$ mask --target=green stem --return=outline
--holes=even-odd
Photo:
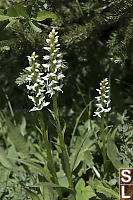
[[[59,186],[59,184],[57,176],[55,167],[52,153],[52,149],[50,144],[48,140],[47,131],[45,130],[45,126],[44,124],[42,112],[38,113],[40,114],[40,123],[42,130],[44,140],[45,146],[47,153],[48,164],[48,168],[52,176],[52,179],[53,183],[58,184]],[[62,198],[62,193],[60,189],[57,189],[57,191],[60,197],[61,200]]]
[[[106,160],[107,160],[106,155],[106,148],[105,144],[106,146],[105,142],[106,144],[105,138],[104,125],[104,116],[102,116],[101,123],[101,134],[103,146],[103,153],[102,151],[103,156],[104,166],[104,170],[105,172]]]
[[[61,127],[59,119],[58,109],[57,102],[57,98],[56,93],[53,97],[53,106],[55,118],[57,132],[59,137],[60,144],[63,156],[63,158],[65,166],[66,173],[70,188],[74,193],[74,188],[72,178],[72,173],[70,167],[69,161],[69,157],[67,149],[64,141],[64,137],[63,136]]]

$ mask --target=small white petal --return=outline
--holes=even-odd
[[[50,56],[48,55],[44,56],[43,55],[43,60],[49,60]]]
[[[52,48],[49,47],[43,47],[43,49],[48,51]]]
[[[103,109],[103,106],[100,104],[96,104],[97,107]]]
[[[42,105],[42,107],[45,107],[51,103],[49,102],[43,102]]]
[[[53,85],[59,83],[57,81],[53,80],[52,80],[48,86],[51,87]]]
[[[54,77],[58,76],[54,73],[49,73],[49,76]]]
[[[53,64],[56,64],[57,62],[57,60],[53,60]]]
[[[104,94],[103,96],[106,98],[108,98],[110,97]]]
[[[99,112],[94,112],[94,115],[92,116],[97,116],[101,118],[101,116]]]
[[[94,98],[98,99],[96,100],[99,101],[101,100],[101,97],[99,96]]]
[[[110,99],[107,103],[107,107],[108,107],[111,101]]]
[[[104,112],[110,112],[111,108],[111,107],[107,109],[104,109]]]
[[[29,95],[28,96],[29,100],[30,99],[35,103],[34,97]]]
[[[61,64],[62,63],[62,59],[59,59],[57,62],[57,64]]]
[[[45,98],[45,96],[43,96],[39,98],[39,101],[38,106],[41,105]]]
[[[32,90],[32,87],[28,85],[26,85],[27,90]]]
[[[63,79],[65,76],[61,73],[59,73],[57,78],[59,79],[57,80]]]
[[[36,97],[40,97],[38,96],[42,95],[42,92],[43,94],[45,90],[39,89],[38,94],[37,92]]]
[[[60,49],[61,48],[56,48],[53,52],[55,53],[59,51]]]
[[[58,57],[62,56],[62,54],[57,54],[57,58]]]
[[[96,89],[97,92],[98,90],[99,94],[101,94],[101,90],[100,89]]]
[[[37,107],[33,107],[29,112],[36,111],[39,109]]]
[[[30,72],[31,72],[32,67],[26,67],[25,69]]]
[[[46,42],[49,44],[51,40],[50,39],[46,39]]]
[[[60,89],[63,87],[63,83],[62,85],[53,87],[53,89],[57,91],[61,91],[62,93],[64,92]]]

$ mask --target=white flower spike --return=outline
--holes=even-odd
[[[26,87],[28,91],[28,98],[33,101],[34,107],[29,111],[34,111],[41,110],[50,104],[50,100],[56,93],[61,92],[63,93],[62,89],[63,85],[62,82],[64,77],[65,77],[62,72],[63,65],[62,54],[58,51],[60,51],[58,40],[59,36],[56,35],[59,33],[54,30],[53,28],[49,35],[49,37],[46,41],[48,45],[47,47],[43,47],[44,50],[47,51],[48,55],[44,55],[42,59],[46,62],[44,64],[40,65],[36,60],[38,57],[34,51],[31,56],[27,56],[29,63],[30,66],[25,68],[24,72],[26,76],[25,83],[26,83]],[[46,96],[46,99],[49,99],[46,103],[45,98]],[[21,77],[18,79],[20,80],[23,78]]]
[[[109,91],[110,87],[108,85],[108,79],[106,78],[102,81],[101,81],[100,85],[100,89],[96,89],[96,92],[97,90],[100,96],[95,97],[95,99],[96,99],[98,103],[96,104],[97,108],[96,111],[95,111],[93,116],[98,116],[100,119],[101,117],[104,113],[110,112],[111,108],[112,107],[109,107],[111,100],[110,102],[109,95]]]

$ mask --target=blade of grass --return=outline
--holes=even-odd
[[[74,136],[78,125],[79,123],[79,121],[86,110],[90,105],[91,105],[92,101],[90,103],[86,105],[86,106],[82,111],[78,117],[77,117],[75,125],[72,133],[71,144],[72,146]]]

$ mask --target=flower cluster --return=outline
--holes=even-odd
[[[45,88],[45,83],[43,79],[44,74],[45,73],[41,72],[41,66],[40,64],[36,62],[36,58],[38,57],[35,53],[34,51],[31,56],[28,56],[28,58],[30,66],[26,68],[25,69],[25,70],[27,74],[26,81],[27,81],[27,85],[26,85],[28,92],[29,93],[28,98],[32,100],[34,104],[34,107],[29,111],[32,111],[41,110],[41,109],[49,104],[50,104],[50,102],[46,102],[45,99],[45,94],[44,96]]]
[[[46,41],[48,45],[48,47],[44,47],[43,49],[49,52],[49,55],[47,55],[43,56],[43,60],[45,61],[45,64],[42,64],[43,67],[45,72],[47,73],[44,79],[46,83],[46,94],[48,94],[50,98],[58,91],[63,92],[62,90],[63,84],[60,84],[60,83],[65,76],[63,75],[62,70],[63,65],[62,54],[58,51],[60,51],[58,39],[59,36],[56,35],[59,33],[55,32],[55,29],[54,29],[50,32],[48,40],[47,38]]]
[[[59,53],[60,47],[59,49],[60,44],[58,42],[58,37],[60,37],[56,35],[58,34],[54,29],[50,32],[48,40],[47,38],[46,41],[48,45],[49,46],[42,48],[47,51],[48,51],[48,55],[43,56],[43,60],[46,62],[44,64],[40,65],[36,60],[38,57],[34,51],[31,56],[27,56],[29,61],[29,67],[25,68],[24,72],[26,72],[19,77],[17,81],[19,85],[26,82],[26,86],[28,91],[28,98],[31,99],[34,104],[34,107],[29,111],[33,111],[40,110],[50,104],[50,98],[52,98],[56,93],[57,92],[63,92],[62,90],[63,84],[61,84],[61,82],[65,76],[64,76],[62,72],[63,62],[61,53]],[[21,80],[25,77],[25,81]],[[47,97],[48,101],[45,100]]]
[[[109,112],[111,109],[111,107],[109,107],[110,103],[109,95],[109,91],[110,87],[108,85],[108,79],[106,78],[102,81],[101,81],[100,85],[100,89],[95,89],[98,91],[99,95],[100,96],[95,97],[98,103],[95,105],[97,106],[96,113],[95,111],[93,116],[97,116],[101,118],[101,114],[103,114]]]

